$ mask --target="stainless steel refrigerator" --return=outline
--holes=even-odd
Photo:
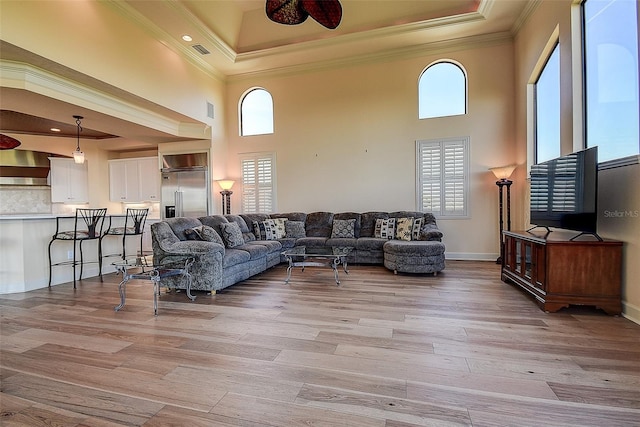
[[[210,189],[206,153],[196,153],[194,154],[172,155],[164,155],[163,162],[161,189],[161,212],[164,219],[174,217],[200,217],[209,215],[210,209]]]

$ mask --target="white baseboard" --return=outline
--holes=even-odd
[[[445,260],[458,260],[481,261],[491,261],[495,262],[499,256],[499,254],[489,253],[465,253],[449,252],[445,252]]]
[[[635,323],[640,325],[640,308],[630,303],[623,301],[622,304],[623,308],[622,309],[622,316],[631,321]]]

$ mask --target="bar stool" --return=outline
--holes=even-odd
[[[122,237],[122,252],[108,255],[103,255],[103,257],[119,256],[123,261],[126,257],[126,243],[127,237],[139,236],[139,253],[141,257],[143,254],[143,237],[145,224],[149,209],[148,208],[142,209],[127,208],[123,226],[113,226],[112,222],[112,218],[116,218],[119,216],[109,216],[109,226],[100,238],[100,251],[102,254],[102,242],[105,237]]]
[[[75,215],[73,230],[63,230],[61,226],[63,221],[71,219],[68,217],[56,217],[56,231],[51,240],[48,247],[49,263],[49,282],[48,286],[51,287],[52,275],[52,267],[56,266],[73,265],[73,284],[75,290],[76,288],[76,266],[80,264],[80,280],[82,280],[84,261],[83,251],[82,246],[85,241],[98,240],[98,256],[99,274],[102,278],[102,271],[101,264],[102,254],[99,242],[103,232],[103,227],[107,209],[105,208],[91,209],[77,208]],[[64,261],[56,263],[52,263],[52,255],[51,251],[53,243],[57,241],[73,242],[73,260]],[[80,261],[77,260],[77,249],[79,249],[80,255]]]

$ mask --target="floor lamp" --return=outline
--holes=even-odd
[[[503,190],[506,186],[506,206],[507,230],[511,230],[510,207],[510,187],[512,182],[509,178],[515,169],[517,165],[510,165],[508,166],[496,167],[490,169],[498,180],[496,184],[499,190],[499,232],[500,254],[496,262],[498,264],[502,264],[504,256],[504,241],[503,237],[505,209],[503,203]]]
[[[234,180],[219,180],[217,182],[221,189],[220,193],[222,196],[222,214],[231,214],[230,201],[230,197],[232,193],[231,189],[234,183]]]

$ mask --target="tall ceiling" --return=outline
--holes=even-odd
[[[165,1],[126,0],[109,3],[164,44],[204,70],[226,80],[238,79],[259,73],[278,73],[341,65],[392,56],[418,54],[437,46],[471,43],[475,40],[511,37],[539,0],[342,0],[342,20],[336,29],[328,29],[311,18],[298,25],[282,25],[269,20],[265,12],[265,0],[169,0]],[[31,121],[20,115],[20,123],[8,122],[14,114],[3,114],[0,128],[22,133],[42,134],[42,124],[37,117],[48,120],[60,118],[47,117],[46,111],[72,111],[74,107],[49,98],[40,97],[31,104],[38,105]],[[144,127],[103,115],[99,130],[154,145],[173,137]],[[45,60],[6,43],[1,43],[0,58],[29,63]],[[24,104],[25,96],[18,91],[1,88],[0,108],[10,110],[12,104]],[[188,118],[141,100],[134,100],[146,108],[188,123]],[[55,63],[44,64],[40,67],[55,67],[57,72],[76,79],[81,77]],[[110,149],[121,150],[122,145],[112,144]],[[183,41],[183,35],[191,35],[192,41]],[[115,92],[119,89],[100,87]],[[117,93],[120,97],[134,95]],[[98,86],[102,82],[88,82]]]

